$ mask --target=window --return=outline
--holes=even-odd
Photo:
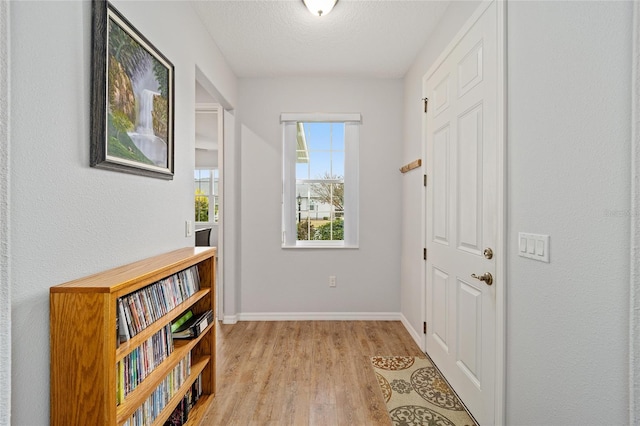
[[[196,169],[194,174],[195,190],[195,222],[206,223],[217,223],[219,207],[218,200],[218,182],[219,178],[218,173],[218,169]]]
[[[358,247],[358,153],[360,114],[282,114],[283,134],[283,247]]]

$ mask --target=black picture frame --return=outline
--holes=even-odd
[[[92,0],[92,72],[90,156],[90,166],[105,169],[170,180],[174,177],[174,65],[119,12],[106,0]]]

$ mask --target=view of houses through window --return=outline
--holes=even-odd
[[[203,223],[217,223],[219,207],[218,200],[218,179],[219,181],[218,169],[196,169],[194,174],[195,190],[195,221]]]
[[[345,158],[345,123],[308,122],[297,122],[296,171],[296,201],[297,241],[322,240],[340,241],[344,239],[344,180]]]

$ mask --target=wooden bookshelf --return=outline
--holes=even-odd
[[[162,426],[198,376],[202,374],[202,396],[189,414],[189,425],[198,424],[215,396],[215,328],[212,324],[194,340],[174,341],[174,351],[130,393],[121,404],[117,406],[116,393],[116,364],[133,350],[189,308],[195,313],[201,313],[215,308],[215,263],[216,249],[209,247],[188,247],[126,265],[50,288],[50,387],[51,425],[122,425],[181,360],[190,352],[192,362],[190,375],[152,424]],[[116,331],[117,299],[195,265],[200,277],[200,290],[162,317],[118,347]]]

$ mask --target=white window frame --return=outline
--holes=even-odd
[[[282,113],[280,118],[283,134],[283,166],[282,207],[282,248],[359,248],[359,132],[362,119],[360,113]],[[344,240],[336,241],[297,241],[296,180],[296,166],[297,122],[345,123],[345,159],[344,182]]]
[[[205,222],[203,221],[195,221],[196,224],[201,225],[207,225],[218,224],[220,218],[215,216],[215,206],[217,202],[219,204],[219,193],[220,187],[219,168],[213,167],[196,167],[194,171],[205,170],[209,171],[211,176],[209,184],[209,194],[202,194],[201,196],[207,197],[209,201],[209,210],[208,214],[209,220]],[[215,183],[215,175],[216,171],[218,174],[218,191],[215,191],[216,186]],[[218,209],[218,213],[220,213],[220,206]],[[194,193],[194,201],[196,196]],[[194,185],[195,183],[195,177],[194,179]]]

